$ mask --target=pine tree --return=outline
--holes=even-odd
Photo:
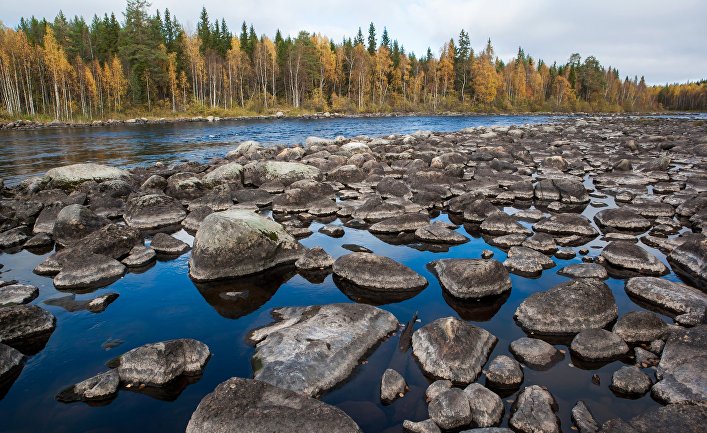
[[[371,22],[369,26],[368,37],[368,50],[369,54],[373,55],[376,51],[376,31],[373,22]]]

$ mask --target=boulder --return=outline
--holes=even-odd
[[[383,339],[396,330],[398,322],[392,314],[372,306],[363,304],[331,304],[322,306],[278,308],[273,311],[273,315],[278,321],[271,325],[253,331],[249,337],[250,341],[257,343],[253,358],[254,378],[282,388],[313,396],[329,389],[347,378],[358,364],[359,360]]]
[[[695,288],[683,284],[670,281],[662,278],[650,277],[634,277],[627,281],[625,287],[626,292],[632,297],[662,312],[674,315],[694,314],[701,318],[705,318],[705,312],[707,309],[707,294]]]
[[[529,248],[521,246],[512,246],[508,252],[507,258],[502,264],[512,272],[524,276],[537,276],[541,274],[544,269],[549,269],[555,266],[555,262],[550,258],[539,252]]]
[[[177,256],[187,252],[190,248],[188,244],[172,236],[165,233],[156,233],[150,244],[150,246],[156,253],[171,256]]]
[[[129,268],[138,268],[143,267],[155,261],[156,259],[156,252],[150,247],[142,245],[137,246],[133,247],[128,256],[121,260],[122,263]]]
[[[407,386],[404,378],[396,370],[390,369],[386,369],[381,379],[381,400],[388,403],[393,401],[398,398],[403,396],[407,389]]]
[[[474,382],[479,374],[497,340],[495,336],[483,329],[452,317],[438,319],[415,331],[412,337],[413,353],[419,362],[424,372],[433,377],[447,379],[455,383],[466,384]]]
[[[594,218],[598,225],[619,230],[627,231],[642,232],[648,230],[651,226],[651,222],[633,210],[625,208],[615,208],[613,209],[605,209],[597,213]]]
[[[71,189],[87,181],[94,181],[98,183],[109,180],[123,180],[130,177],[129,172],[116,168],[100,164],[86,163],[59,167],[48,170],[43,180],[48,182],[52,187],[66,189]]]
[[[574,279],[581,278],[594,278],[604,280],[608,278],[608,273],[604,267],[595,263],[579,263],[569,265],[559,270],[558,274]]]
[[[433,420],[429,419],[423,421],[415,422],[406,419],[403,423],[403,431],[410,433],[441,433],[440,429]]]
[[[427,285],[427,280],[411,269],[387,257],[379,256],[371,253],[356,252],[339,257],[333,264],[333,271],[336,276],[359,287],[377,291],[390,292],[412,291],[421,289]]]
[[[232,162],[217,167],[212,171],[205,175],[202,180],[203,184],[207,187],[212,188],[218,185],[232,183],[243,184],[243,165],[233,162]]]
[[[669,331],[669,327],[657,314],[647,311],[632,311],[620,317],[614,326],[612,331],[626,342],[631,344],[640,343],[648,343],[655,340],[660,339]]]
[[[431,401],[428,408],[430,419],[434,421],[441,429],[447,430],[462,427],[470,424],[472,420],[471,407],[470,409],[469,399],[464,391],[458,388],[452,388],[443,392]]]
[[[642,396],[650,389],[652,384],[650,378],[636,366],[624,366],[612,374],[612,382],[610,386],[611,389],[619,394],[635,396]]]
[[[580,279],[562,283],[544,292],[536,292],[525,299],[517,309],[514,317],[525,330],[532,332],[549,335],[572,335],[588,329],[603,328],[617,318],[618,310],[615,300],[610,288],[601,281],[593,279]]]
[[[268,182],[276,181],[281,183],[286,186],[300,180],[307,179],[318,179],[321,175],[320,170],[316,167],[296,162],[276,161],[263,161],[247,164],[244,168],[244,183],[259,186]]]
[[[482,222],[480,227],[482,232],[494,235],[500,235],[517,234],[528,235],[530,234],[530,230],[518,223],[514,217],[501,212],[497,213],[494,213],[490,215]]]
[[[409,214],[405,214],[388,218],[373,224],[369,227],[369,231],[373,233],[392,234],[406,232],[413,232],[421,228],[426,227],[429,223],[429,217],[427,214],[419,213],[413,213]]]
[[[250,211],[233,209],[228,211],[212,213],[203,220],[194,240],[193,249],[189,264],[191,278],[196,281],[207,281],[238,277],[256,273],[284,264],[295,262],[304,252],[300,244],[276,222]]]
[[[490,362],[487,367],[485,372],[487,383],[490,387],[497,389],[514,389],[519,387],[523,383],[524,375],[521,366],[517,361],[506,355],[499,355]]]
[[[295,265],[298,270],[307,271],[315,271],[329,268],[334,264],[334,259],[320,247],[314,247],[314,248],[307,250],[307,252],[295,262]]]
[[[282,432],[315,433],[329,432],[346,433],[362,433],[357,425],[342,410],[300,393],[280,388],[261,381],[234,377],[218,385],[214,391],[203,398],[192,415],[186,429],[186,433],[263,433]]]
[[[572,341],[570,348],[573,354],[584,361],[611,361],[620,358],[628,353],[629,348],[625,341],[618,335],[603,329],[588,329],[577,334]]]
[[[604,249],[601,254],[607,264],[616,269],[652,276],[659,276],[668,273],[667,267],[656,257],[638,245],[631,242],[621,241],[611,241]]]
[[[599,426],[589,409],[583,401],[578,401],[571,411],[571,418],[579,433],[597,433],[599,429]]]
[[[701,401],[707,400],[707,349],[707,325],[702,324],[693,328],[673,332],[668,339],[662,352],[656,375],[660,381],[654,386],[652,392],[653,396],[661,401],[671,403]]]
[[[588,193],[581,181],[564,178],[556,178],[552,179],[543,179],[537,182],[534,191],[536,199],[543,201],[557,201],[568,204],[580,204],[589,202],[589,198]]]
[[[533,225],[534,230],[558,236],[577,236],[583,238],[595,237],[598,233],[587,218],[579,214],[566,213],[554,215],[538,222]]]
[[[30,302],[36,298],[39,293],[39,289],[34,286],[22,284],[11,284],[0,287],[0,308],[7,306],[25,304]]]
[[[510,343],[510,351],[520,362],[534,369],[543,370],[550,367],[565,356],[553,346],[542,340],[533,338],[523,337]]]
[[[52,333],[55,329],[56,319],[51,313],[35,305],[17,305],[0,308],[0,343],[4,343],[8,345],[14,345],[45,336]]]
[[[16,349],[5,344],[0,343],[0,384],[4,384],[6,380],[14,375],[22,366],[25,359],[24,355]]]
[[[116,369],[122,382],[137,384],[143,384],[151,386],[162,386],[183,375],[188,376],[195,376],[200,375],[210,356],[209,348],[202,342],[191,339],[177,339],[143,345],[129,351],[109,362],[109,367]]]
[[[496,394],[479,383],[474,383],[467,386],[464,391],[467,397],[471,412],[472,424],[478,427],[492,427],[500,424],[504,411],[503,403],[500,397]]]
[[[457,244],[465,243],[469,241],[467,237],[451,229],[449,224],[441,222],[435,222],[419,228],[415,231],[415,237],[420,241],[424,243]]]
[[[509,424],[515,431],[525,433],[561,433],[558,417],[554,414],[557,409],[557,405],[552,395],[546,389],[536,385],[532,385],[523,389],[514,402],[511,409],[511,416]]]
[[[54,284],[57,289],[62,290],[82,290],[93,289],[109,285],[121,278],[124,274],[126,270],[125,265],[114,259],[100,254],[96,254],[72,251],[68,256],[61,261],[61,270],[54,278]]]
[[[671,265],[673,270],[695,286],[706,292],[707,292],[707,236],[690,238],[671,251],[668,257],[668,261]]]
[[[425,392],[425,396],[427,401],[431,401],[439,395],[449,389],[453,386],[452,382],[448,380],[443,380],[439,379],[441,380],[436,380],[428,386]]]
[[[87,207],[76,204],[64,207],[59,213],[53,228],[53,238],[59,245],[66,246],[70,246],[86,236],[102,228],[110,223],[108,219],[97,215]]]
[[[86,401],[99,401],[111,399],[117,394],[120,382],[120,378],[116,370],[110,370],[102,373],[78,383],[61,391],[56,397],[56,399],[63,402]]]
[[[503,294],[511,290],[511,282],[509,274],[502,264],[495,260],[473,259],[445,259],[432,262],[430,265],[435,272],[443,288],[456,298],[465,299],[474,299]]]
[[[180,226],[181,221],[186,217],[186,212],[178,200],[169,196],[162,194],[144,194],[128,200],[126,211],[123,217],[126,223],[130,226],[143,231],[151,231]]]

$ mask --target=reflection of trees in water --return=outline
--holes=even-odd
[[[290,280],[295,274],[294,267],[290,265],[275,268],[252,276],[207,283],[194,283],[204,299],[222,316],[230,319],[236,319],[255,311],[263,305],[276,293],[280,286]]]

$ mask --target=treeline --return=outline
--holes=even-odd
[[[651,88],[639,77],[621,79],[617,69],[603,67],[596,58],[573,54],[565,64],[548,65],[519,49],[516,57],[506,62],[496,56],[490,40],[479,52],[474,50],[465,31],[442,46],[436,56],[430,48],[423,57],[409,52],[383,29],[380,39],[372,22],[365,37],[360,27],[356,36],[337,43],[320,34],[301,31],[297,36],[283,36],[279,30],[272,40],[244,22],[239,32],[231,32],[224,19],[212,21],[203,8],[195,33],[190,34],[168,10],[151,14],[146,0],[129,0],[121,22],[114,15],[94,16],[89,25],[81,16],[68,19],[60,12],[52,22],[34,17],[22,20],[16,29],[0,27],[0,116],[44,116],[63,120],[101,118],[128,113],[164,114],[170,111],[193,113],[271,112],[278,109],[349,112],[426,111],[638,111],[665,109],[705,110],[707,82]]]

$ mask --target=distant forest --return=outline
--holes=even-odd
[[[243,22],[239,32],[231,32],[224,19],[212,20],[203,8],[195,32],[190,34],[169,10],[152,14],[147,0],[129,0],[120,20],[114,14],[93,17],[90,23],[78,16],[68,20],[61,12],[51,21],[35,18],[23,19],[15,29],[0,25],[0,117],[10,119],[21,117],[67,120],[82,120],[124,116],[231,115],[270,113],[280,110],[297,113],[334,111],[344,113],[381,112],[491,112],[548,111],[627,112],[667,110],[707,110],[707,81],[647,87],[643,77],[621,77],[617,69],[603,66],[596,57],[572,54],[566,63],[549,65],[519,49],[516,57],[505,61],[496,57],[491,41],[479,50],[474,50],[464,29],[435,52],[431,48],[421,56],[409,52],[383,28],[381,33],[372,22],[365,33],[359,28],[355,37],[336,42],[319,33],[301,32],[294,37],[277,32],[272,39]]]

